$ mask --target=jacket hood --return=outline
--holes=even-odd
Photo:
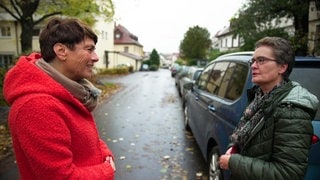
[[[293,86],[293,87],[289,93],[282,101],[283,102],[290,102],[294,104],[308,108],[316,112],[317,110],[319,101],[317,97],[311,93],[306,89],[301,86],[298,82],[292,82]]]
[[[11,105],[19,98],[34,94],[39,94],[43,93],[51,95],[59,99],[63,99],[66,101],[69,99],[74,99],[70,93],[61,85],[55,81],[48,75],[36,66],[35,62],[42,57],[37,53],[33,53],[28,56],[21,56],[16,64],[13,68],[8,71],[5,77],[3,90],[5,99]]]

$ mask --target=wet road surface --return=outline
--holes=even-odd
[[[115,155],[117,168],[116,179],[122,180],[149,179],[173,179],[177,180],[194,179],[207,179],[207,171],[205,162],[195,141],[191,134],[184,130],[183,121],[183,113],[180,99],[169,70],[165,69],[161,69],[156,72],[136,72],[132,74],[118,78],[107,78],[102,80],[102,82],[114,82],[122,84],[123,88],[104,103],[99,106],[94,112],[98,128],[101,135]]]

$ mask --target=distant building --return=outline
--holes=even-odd
[[[108,61],[110,57],[107,56],[109,56],[107,52],[106,54],[106,51],[113,51],[114,47],[114,30],[113,32],[114,26],[114,21],[112,21],[106,22],[103,18],[97,17],[97,21],[95,24],[93,28],[96,33],[98,37],[98,41],[96,45],[96,52],[99,58],[99,60],[95,65],[96,68],[107,68],[108,66]]]
[[[212,47],[213,49],[217,49],[222,52],[224,51],[235,50],[239,49],[241,46],[243,42],[241,38],[237,35],[236,37],[230,28],[230,26],[226,26],[228,27],[224,27],[222,30],[218,31],[212,39]],[[294,34],[294,30],[293,23],[292,19],[282,18],[279,20],[281,21],[277,21],[277,23],[274,21],[271,22],[271,27],[274,28],[278,28],[280,27],[285,29],[289,34],[289,35],[293,35]]]
[[[20,38],[21,30],[21,25],[12,17],[6,13],[0,13],[0,44],[2,44],[0,47],[0,67],[4,67],[8,68],[9,65],[13,64],[14,60],[22,53],[21,50]],[[106,22],[98,17],[97,16],[97,21],[93,28],[92,28],[98,37],[98,41],[96,45],[96,52],[100,60],[94,65],[98,68],[103,68],[107,67],[106,63],[108,58],[105,52],[107,50],[113,50],[114,43],[113,34],[114,22]],[[40,52],[39,39],[39,35],[45,25],[46,21],[45,21],[40,24],[35,26],[33,30],[32,51]]]
[[[214,39],[212,39],[212,47],[213,49],[217,49],[220,51],[225,51],[232,50],[236,49],[240,47],[240,41],[239,36],[233,37],[234,35],[232,31],[230,31],[230,27],[228,26],[229,27],[224,27],[223,29],[219,31],[215,34]]]
[[[21,31],[21,27],[19,23],[10,15],[6,13],[2,12],[0,12],[0,45],[1,43],[0,50],[0,67],[4,67],[7,68],[14,62],[14,58],[21,53],[20,38]]]
[[[126,65],[127,66],[132,66],[134,71],[138,71],[140,68],[144,57],[143,46],[139,43],[138,39],[139,38],[127,30],[124,26],[123,26],[119,24],[114,28],[114,50],[108,52],[109,54],[108,67],[114,67]]]
[[[318,1],[312,1],[310,2],[309,13],[309,40],[308,44],[310,55],[319,56],[320,56],[320,2]]]
[[[103,68],[113,68],[125,65],[132,66],[134,71],[139,70],[143,56],[143,47],[138,41],[138,37],[129,32],[127,29],[120,25],[115,28],[115,22],[111,20],[107,22],[104,18],[97,16],[95,25],[92,28],[98,37],[98,41],[96,45],[96,52],[99,58],[99,62],[95,63],[95,67],[100,69]],[[0,12],[0,44],[2,44],[0,47],[0,67],[4,67],[8,68],[21,53],[21,46],[20,41],[21,27],[20,23],[15,20],[12,16],[5,12]],[[32,51],[40,52],[39,41],[39,35],[43,28],[46,22],[44,22],[34,27],[33,32]]]
[[[309,40],[308,45],[309,49],[309,53],[310,55],[319,56],[320,54],[320,2],[313,0],[310,2],[309,11],[309,34],[308,32]],[[241,46],[243,42],[242,41],[238,36],[234,37],[234,33],[231,31],[229,26],[227,26],[217,32],[212,39],[212,48],[221,51],[221,52],[231,50],[237,50]],[[293,19],[287,18],[281,18],[280,21],[272,21],[271,23],[271,27],[276,28],[280,28],[278,27],[284,28],[286,32],[290,35],[294,35],[294,31],[295,31],[293,24]]]

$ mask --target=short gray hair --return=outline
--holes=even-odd
[[[287,40],[283,38],[279,37],[265,37],[256,42],[255,46],[255,50],[256,49],[262,46],[267,46],[272,48],[277,63],[282,64],[288,64],[288,67],[286,71],[284,72],[283,77],[286,80],[288,80],[295,62],[295,58],[294,51],[290,42]]]

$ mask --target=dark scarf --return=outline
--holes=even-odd
[[[248,106],[245,110],[241,119],[231,136],[231,140],[235,145],[240,152],[244,146],[247,142],[253,131],[256,128],[260,121],[264,120],[263,116],[262,107],[265,101],[269,100],[269,99],[273,98],[273,92],[277,89],[287,83],[285,82],[287,81],[282,81],[282,82],[273,88],[269,93],[265,94],[264,95],[261,89],[262,88],[258,88],[255,94],[255,96],[253,100]]]
[[[59,72],[49,64],[45,61],[43,59],[39,59],[41,60],[36,61],[36,65],[50,76],[64,87],[76,98],[90,111],[91,111],[96,107],[99,95],[101,94],[101,90],[95,87],[94,86],[91,82],[85,79],[83,79],[78,82],[72,80],[68,78]]]

